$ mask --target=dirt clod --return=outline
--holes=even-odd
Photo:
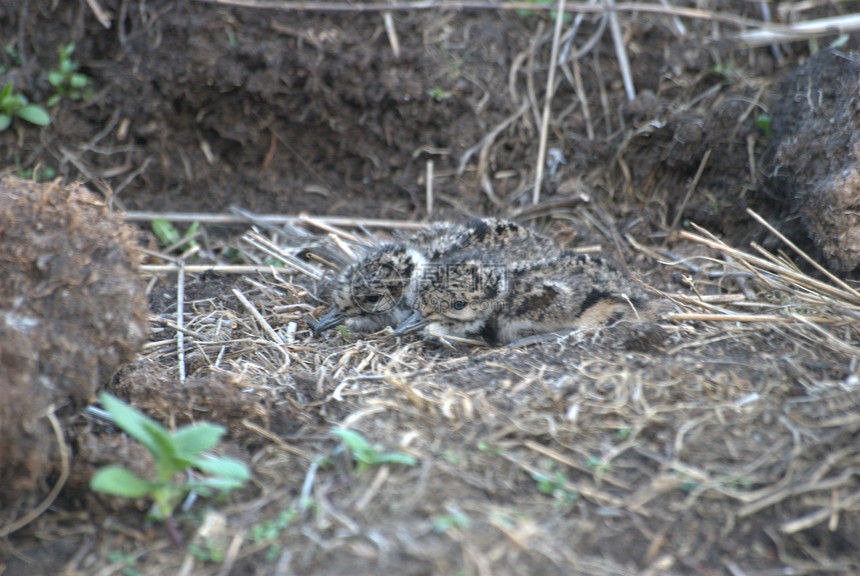
[[[137,266],[136,232],[117,217],[108,214],[103,203],[81,185],[38,184],[7,176],[0,178],[0,340],[0,459],[0,502],[8,503],[7,514],[41,491],[40,483],[57,464],[56,440],[45,416],[50,409],[72,415],[87,403],[120,365],[131,360],[143,342],[147,331],[147,313]]]
[[[850,272],[860,268],[860,116],[857,99],[860,71],[857,55],[845,55],[833,50],[822,50],[783,80],[771,96],[773,140],[772,147],[773,159],[768,167],[770,175],[769,189],[788,206],[791,213],[799,216],[805,230],[828,265],[836,271]]]

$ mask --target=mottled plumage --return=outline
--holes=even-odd
[[[567,252],[552,257],[519,264],[489,259],[480,254],[450,257],[439,267],[424,274],[417,289],[413,315],[397,329],[402,333],[425,327],[426,332],[463,338],[481,338],[491,344],[505,344],[528,336],[569,329],[596,327],[624,319],[635,319],[649,308],[649,294],[624,275],[616,266],[606,259]]]
[[[315,328],[317,332],[342,324],[355,331],[366,332],[378,330],[386,326],[396,327],[412,313],[419,280],[438,264],[462,254],[477,252],[488,258],[516,262],[559,252],[550,241],[515,223],[496,219],[476,219],[467,225],[433,224],[405,241],[386,244],[348,266],[335,279],[332,289],[333,308],[319,322]]]

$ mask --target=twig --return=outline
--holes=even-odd
[[[530,2],[501,2],[490,0],[423,0],[357,3],[353,2],[319,1],[245,0],[196,0],[197,2],[236,6],[259,9],[268,9],[284,11],[351,12],[404,11],[429,10],[484,10],[507,11],[513,10],[546,11],[555,10],[555,5]],[[612,11],[625,12],[656,13],[698,19],[717,21],[745,28],[769,26],[765,21],[747,18],[733,14],[686,7],[657,5],[652,3],[624,2],[613,6]],[[607,7],[584,2],[573,2],[568,4],[567,12],[601,13],[607,11]]]
[[[432,159],[428,159],[426,163],[426,209],[428,217],[432,215],[434,205],[433,186],[433,181],[434,163]]]
[[[177,300],[176,323],[177,328],[176,337],[177,345],[178,349],[177,354],[177,358],[180,382],[184,383],[186,380],[184,345],[184,295],[185,273],[184,264],[182,260],[177,260],[178,271],[177,284]]]
[[[271,341],[285,357],[285,363],[278,369],[278,373],[282,373],[285,369],[289,367],[291,363],[291,357],[283,341],[253,304],[237,289],[233,289],[232,292],[240,301],[244,307],[248,310],[258,323],[270,337]]]
[[[670,228],[670,234],[667,238],[667,242],[671,234],[671,232],[677,229],[685,209],[702,176],[704,170],[711,156],[712,150],[708,148],[702,159],[693,180],[690,185],[681,204],[678,208],[677,212]]]
[[[558,59],[560,41],[566,0],[557,0],[556,19],[553,36],[544,105],[541,121],[541,127],[535,181],[532,198],[533,206],[539,203],[545,163],[552,99],[554,95],[556,70],[559,64]]]
[[[202,224],[240,224],[246,221],[243,216],[228,214],[138,211],[130,211],[123,214],[124,218],[129,221],[149,221],[157,219],[162,219],[177,223],[198,221]],[[370,228],[419,230],[427,225],[421,222],[353,217],[321,216],[314,216],[313,222],[326,224],[334,226],[352,226],[356,227],[365,226]],[[260,214],[255,217],[261,221],[276,224],[299,224],[303,222],[312,223],[308,216],[302,216],[275,214]]]
[[[495,140],[498,135],[526,112],[529,106],[529,102],[525,99],[517,111],[497,125],[476,144],[464,152],[461,157],[457,173],[461,176],[466,168],[468,162],[475,153],[485,146],[490,146]]]
[[[636,93],[633,81],[622,32],[621,31],[617,13],[613,8],[615,4],[614,0],[606,0],[606,9],[610,10],[609,15],[609,24],[618,62],[624,85],[628,101],[633,101],[636,97]]]
[[[396,29],[394,25],[393,17],[391,11],[385,11],[383,14],[383,21],[390,45],[391,45],[393,54],[396,59],[400,59],[400,44]]]
[[[665,314],[665,319],[676,321],[703,321],[726,322],[771,322],[782,323],[801,322],[801,317],[786,317],[770,315],[716,314],[674,313]],[[824,324],[834,324],[838,322],[834,319],[818,317],[808,317],[803,319],[804,320]]]
[[[753,210],[748,208],[746,212],[778,238],[814,267],[842,289],[848,292],[860,302],[860,294],[849,285],[834,275],[810,257],[802,250],[777,230]]]
[[[190,265],[182,266],[187,273],[201,273],[211,271],[226,274],[269,274],[275,271],[272,266],[238,265],[217,265],[208,264],[204,265]],[[165,264],[161,265],[140,265],[140,271],[148,273],[170,273],[179,271],[179,266],[175,264]]]
[[[317,281],[322,280],[324,274],[303,262],[291,254],[285,252],[279,247],[257,233],[251,232],[242,237],[243,241],[271,256],[277,259],[295,270],[312,278]]]
[[[750,47],[756,47],[781,42],[805,40],[821,35],[842,34],[860,30],[860,15],[856,14],[840,16],[801,22],[785,26],[767,26],[760,29],[743,31],[736,36],[735,40]]]
[[[860,302],[860,298],[855,297],[856,291],[845,291],[805,275],[775,264],[765,259],[756,257],[733,248],[719,241],[706,238],[682,230],[678,237],[701,243],[736,257],[749,267],[756,266],[784,276],[787,280],[812,290],[817,290],[846,301],[851,301],[856,304]],[[696,229],[701,231],[701,228],[693,224]]]
[[[111,29],[111,22],[110,18],[103,9],[102,9],[97,0],[87,0],[88,5],[99,22],[105,29]]]

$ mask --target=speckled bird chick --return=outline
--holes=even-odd
[[[540,255],[558,253],[551,241],[515,223],[494,219],[477,219],[464,226],[440,223],[432,225],[405,241],[386,244],[345,268],[334,282],[332,292],[333,308],[317,324],[314,331],[319,332],[343,323],[352,331],[367,332],[376,331],[386,326],[396,327],[412,313],[419,280],[427,267],[465,253],[480,253],[489,258],[519,262]]]
[[[405,333],[424,327],[425,332],[462,338],[481,338],[493,345],[505,344],[533,335],[571,329],[595,327],[625,319],[638,319],[640,315],[649,316],[650,298],[647,292],[628,278],[609,260],[566,251],[554,257],[523,264],[492,263],[479,255],[450,259],[432,274],[425,274],[416,295],[415,312],[394,333]]]

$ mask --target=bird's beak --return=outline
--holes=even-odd
[[[313,329],[314,333],[317,334],[341,324],[348,318],[348,315],[343,312],[336,307],[335,307],[322,317]]]
[[[422,316],[420,312],[416,310],[394,330],[393,335],[398,336],[415,332],[427,325],[430,322]]]

